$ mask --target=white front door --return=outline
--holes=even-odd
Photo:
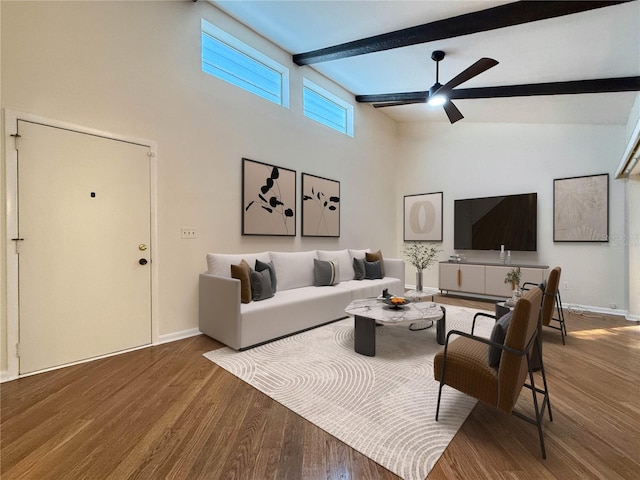
[[[18,203],[19,373],[23,374],[136,347],[151,343],[151,216],[149,147],[65,129],[18,120]]]

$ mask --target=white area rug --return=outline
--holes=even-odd
[[[474,406],[476,401],[448,387],[444,387],[439,422],[434,422],[439,384],[433,380],[433,358],[442,347],[436,343],[436,327],[420,331],[410,331],[407,324],[380,327],[376,329],[376,357],[366,357],[354,352],[354,323],[351,318],[340,321],[242,352],[224,348],[208,352],[204,356],[350,446],[406,480],[423,480],[431,470]],[[447,328],[469,332],[475,310],[447,305]],[[493,324],[489,319],[479,319],[475,334],[489,338]]]

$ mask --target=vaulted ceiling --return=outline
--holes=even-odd
[[[442,50],[447,54],[440,64],[439,79],[443,84],[483,57],[493,58],[500,63],[460,85],[461,89],[640,76],[640,1],[612,3],[600,8],[503,27],[499,25],[499,12],[513,2],[494,0],[472,1],[431,0],[415,1],[312,1],[212,1],[217,7],[291,54],[297,63],[312,62],[309,66],[340,85],[355,96],[399,92],[427,91],[436,81],[435,62],[430,58],[433,50]],[[637,91],[568,95],[459,99],[454,102],[468,122],[506,122],[626,124]],[[417,43],[408,46],[393,35],[386,46],[399,47],[375,51],[375,42],[363,41],[365,52],[343,58],[315,59],[309,52],[426,24]],[[399,121],[448,121],[443,109],[420,103],[382,108],[381,112]],[[533,14],[552,4],[594,4],[599,2],[533,2]],[[477,12],[493,8],[484,19]],[[468,19],[470,13],[472,22],[453,19],[461,15]],[[492,29],[474,32],[483,28],[485,22]]]

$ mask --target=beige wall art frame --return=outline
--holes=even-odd
[[[340,237],[340,181],[333,180],[309,174],[302,173],[302,236],[313,237]]]
[[[595,175],[558,179],[554,179],[554,242],[608,242],[609,238],[608,212],[608,174]]]
[[[442,212],[443,202],[443,192],[428,193],[404,196],[404,241],[430,241],[441,242],[443,239],[443,216]]]
[[[242,235],[265,235],[296,236],[296,171],[248,159],[243,158],[242,171]]]

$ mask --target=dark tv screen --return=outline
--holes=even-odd
[[[454,249],[487,250],[500,250],[502,244],[506,250],[517,251],[537,251],[537,193],[524,194],[479,198],[455,200],[454,209]]]

